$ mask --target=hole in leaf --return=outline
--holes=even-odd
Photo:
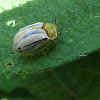
[[[12,66],[12,63],[10,62],[8,62],[7,66]]]

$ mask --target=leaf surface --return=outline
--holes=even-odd
[[[90,53],[99,49],[100,47],[100,5],[99,1],[95,0],[66,0],[56,0],[50,1],[52,0],[35,0],[27,2],[29,0],[25,0],[25,1],[19,3],[16,1],[10,5],[10,4],[5,1],[2,7],[1,6],[0,21],[0,36],[1,34],[0,41],[0,73],[3,74],[15,74],[35,72],[45,71],[56,68],[68,62],[70,62],[76,59],[78,59]],[[14,53],[13,48],[12,50],[13,44],[13,39],[15,35],[19,29],[31,24],[38,22],[49,22],[54,24],[54,21],[56,17],[57,22],[57,26],[58,32],[62,33],[63,34],[58,34],[58,36],[56,39],[57,43],[51,43],[47,48],[45,51],[45,55],[43,56],[42,57],[41,53],[31,56],[20,56]],[[8,8],[10,9],[5,9],[5,5]]]

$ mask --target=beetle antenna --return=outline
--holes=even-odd
[[[56,17],[55,19],[55,25],[56,23]]]

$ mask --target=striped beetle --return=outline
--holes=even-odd
[[[50,23],[46,23],[38,22],[37,23],[30,25],[27,26],[23,28],[19,31],[17,32],[14,38],[13,43],[13,49],[17,54],[24,55],[34,54],[39,52],[46,48],[50,42],[50,40],[54,40],[57,36],[57,30],[56,26]]]

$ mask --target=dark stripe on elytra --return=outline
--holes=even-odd
[[[32,33],[26,36],[25,36],[19,41],[15,44],[15,46],[22,40],[29,36],[33,34],[38,34],[39,33],[40,34],[42,32],[38,32],[36,33],[32,32]]]
[[[47,40],[49,38],[44,38],[44,39],[36,41],[25,46],[23,47],[26,47],[30,46],[35,43],[37,43],[44,40]]]

